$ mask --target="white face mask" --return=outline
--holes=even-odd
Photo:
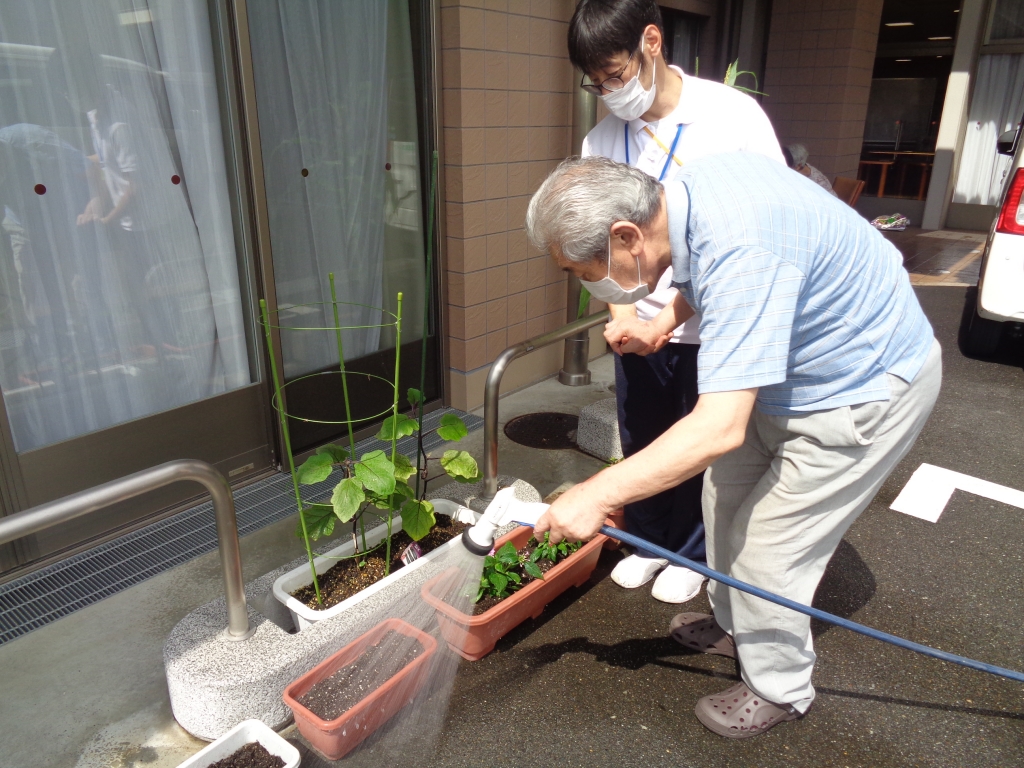
[[[640,72],[621,89],[604,94],[601,97],[605,105],[612,114],[627,122],[637,119],[650,110],[654,102],[656,94],[656,58],[654,58],[652,81],[650,89],[645,91],[640,81]],[[646,44],[644,40],[641,55]]]
[[[630,304],[635,303],[649,296],[650,290],[646,283],[641,279],[639,260],[637,261],[638,279],[638,286],[628,290],[621,287],[615,280],[610,277],[610,270],[612,259],[611,241],[609,237],[608,252],[608,276],[596,282],[580,280],[582,286],[586,288],[594,298],[609,304]]]

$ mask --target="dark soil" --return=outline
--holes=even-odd
[[[473,615],[479,615],[493,607],[507,598],[498,598],[486,595],[473,605]],[[542,573],[546,573],[558,563],[567,557],[559,553],[557,562],[553,562],[548,559],[540,560],[537,564]],[[521,569],[519,569],[523,587],[535,580]],[[534,549],[530,547],[524,547],[518,550],[520,556],[528,557]]]
[[[386,546],[382,544],[364,558],[352,558],[340,561],[319,577],[322,602],[318,604],[313,584],[303,587],[290,594],[312,609],[323,610],[338,604],[385,577]],[[436,526],[418,543],[424,555],[462,533],[467,524],[453,521],[450,517],[438,514]],[[391,573],[404,566],[400,558],[402,552],[413,540],[403,531],[392,536],[391,555]],[[365,560],[363,568],[357,564]]]
[[[422,646],[410,637],[394,631],[389,631],[373,646],[368,647],[354,663],[340,669],[332,675],[315,684],[309,691],[297,700],[310,711],[327,722],[336,719],[383,685],[423,652]]]
[[[212,764],[208,768],[283,768],[285,761],[280,757],[270,754],[263,745],[257,742],[252,742],[243,746],[230,755]]]

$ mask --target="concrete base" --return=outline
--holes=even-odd
[[[281,698],[285,687],[335,651],[379,623],[407,600],[417,601],[421,585],[451,564],[444,558],[425,564],[385,589],[370,596],[335,618],[318,622],[299,633],[290,633],[281,627],[290,625],[290,617],[270,592],[277,577],[305,562],[302,556],[246,585],[249,620],[255,631],[247,641],[227,641],[222,634],[226,624],[226,606],[223,598],[207,603],[186,616],[174,628],[164,645],[163,658],[172,711],[176,721],[191,734],[205,740],[214,740],[245,719],[259,719],[276,730],[286,726],[292,715]],[[431,498],[447,498],[465,504],[480,491],[480,484],[448,484],[430,494]],[[540,494],[529,483],[502,476],[499,481],[517,487],[516,497],[526,501],[541,501]],[[337,544],[333,542],[320,548],[325,550]]]
[[[618,425],[616,400],[614,397],[595,402],[580,410],[577,438],[577,444],[580,450],[605,461],[615,461],[623,459]]]

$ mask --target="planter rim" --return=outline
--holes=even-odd
[[[426,582],[421,589],[421,596],[433,607],[459,623],[468,626],[476,626],[487,624],[495,614],[503,610],[504,606],[528,598],[530,594],[540,589],[549,577],[553,578],[570,566],[570,560],[603,546],[608,537],[598,534],[573,553],[557,564],[544,574],[545,580],[534,580],[529,584],[480,614],[472,615],[463,613],[433,593],[433,587],[446,576],[457,569],[453,567]],[[527,526],[522,526],[509,532],[496,541],[494,547],[495,551],[506,543],[522,533]]]
[[[284,584],[295,576],[304,576],[304,586],[313,582],[309,575],[309,562],[304,562],[275,579],[272,589],[275,598],[289,609],[296,617],[300,617],[308,623],[314,623],[338,616],[353,606],[403,577],[408,575],[448,550],[460,541],[457,536],[409,564],[395,570],[391,574],[331,607],[323,609],[314,609],[292,596]],[[352,547],[351,541],[347,541],[314,558],[314,566],[331,561],[333,557]],[[386,524],[382,524],[367,531],[367,538],[383,533],[386,537]],[[392,535],[401,531],[401,516],[395,516],[392,521]],[[302,630],[296,619],[296,629]]]
[[[232,754],[247,743],[258,742],[273,755],[280,757],[285,761],[285,768],[298,768],[301,759],[300,754],[296,748],[259,719],[249,719],[239,723],[198,752],[179,764],[177,768],[204,768]],[[226,746],[230,751],[218,756],[221,747]]]
[[[294,710],[301,710],[302,716],[315,724],[318,729],[329,732],[338,729],[343,721],[356,718],[374,703],[372,700],[385,683],[400,676],[414,673],[420,666],[424,665],[437,648],[437,641],[430,635],[398,618],[390,618],[381,622],[340,649],[289,685],[283,693],[284,702]],[[383,682],[381,686],[369,693],[353,706],[332,720],[325,721],[298,701],[298,697],[304,694],[314,683],[298,694],[298,689],[304,687],[307,681],[332,665],[336,657],[352,646],[365,641],[369,645],[371,640],[380,638],[389,631],[396,631],[418,641],[423,648],[423,654],[400,669],[393,675]],[[347,665],[342,665],[330,673],[332,674]],[[357,658],[362,657],[363,648]]]

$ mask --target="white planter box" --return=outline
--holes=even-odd
[[[300,764],[300,754],[296,748],[259,720],[251,719],[240,723],[199,752],[180,764],[177,768],[205,768],[229,756],[247,743],[258,742],[271,754],[283,758],[286,768],[297,768]]]
[[[460,538],[456,537],[411,563],[395,570],[388,576],[338,604],[325,610],[315,610],[293,597],[291,593],[312,583],[308,562],[282,575],[274,582],[273,591],[275,598],[286,606],[291,613],[295,627],[300,631],[316,622],[332,618],[341,614],[356,604],[416,570],[456,546],[460,546]],[[317,575],[321,575],[338,562],[337,558],[352,555],[355,550],[353,542],[349,541],[313,559]],[[384,539],[388,530],[383,524],[366,532],[367,547],[372,547]],[[392,522],[392,534],[401,531],[401,516],[396,516]],[[460,514],[456,519],[471,522]],[[469,515],[475,513],[459,509]],[[439,515],[440,510],[434,509]]]

